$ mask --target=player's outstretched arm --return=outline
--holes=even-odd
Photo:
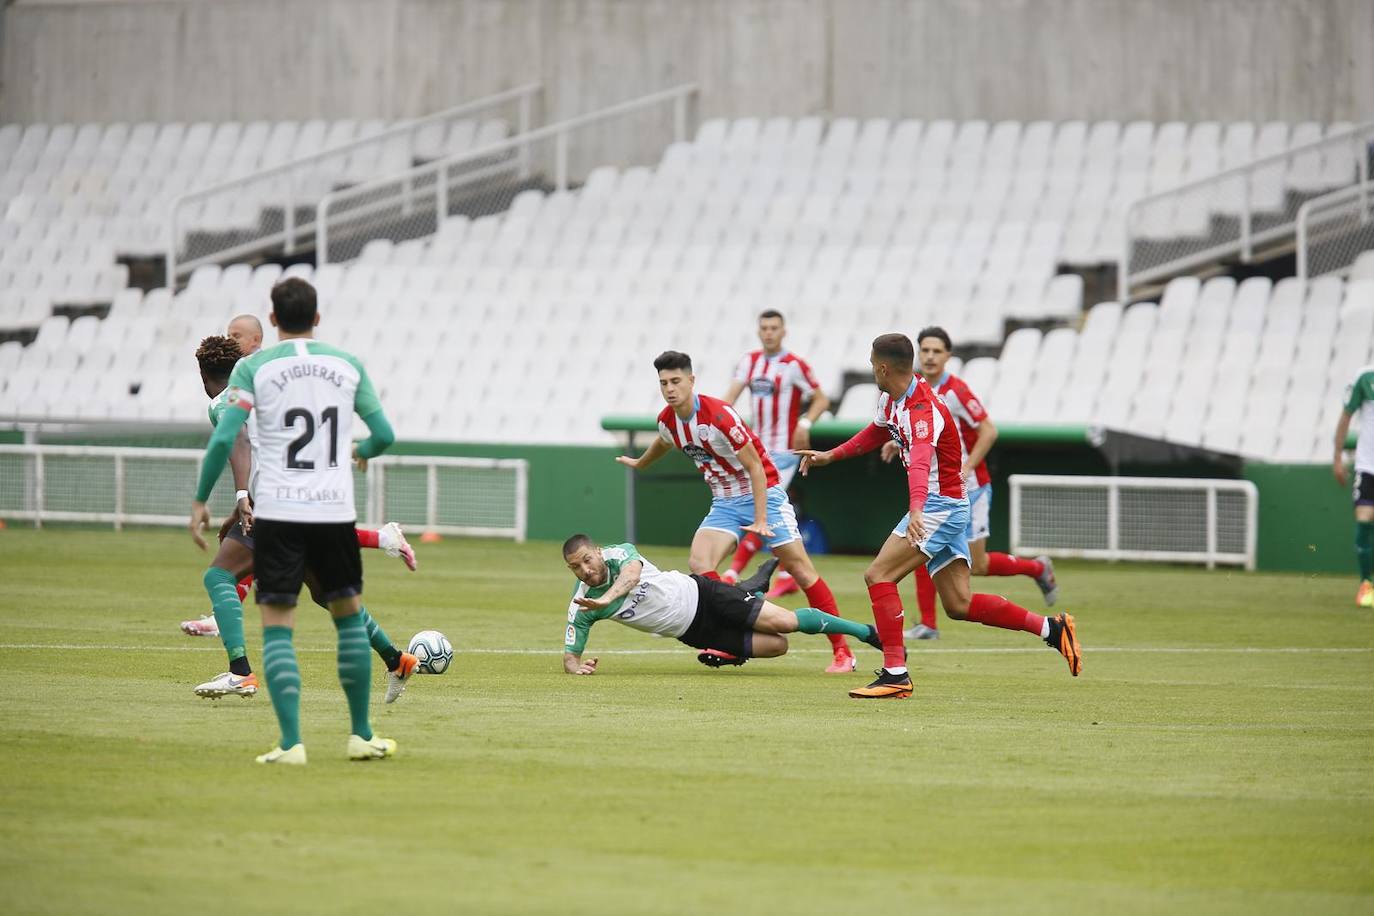
[[[616,456],[616,462],[635,470],[643,470],[657,461],[672,449],[662,438],[656,437],[640,457],[636,458],[628,456]]]
[[[1345,443],[1347,438],[1352,415],[1351,411],[1343,410],[1338,420],[1334,442],[1333,474],[1337,482],[1343,487],[1348,485],[1348,474],[1345,463]]]
[[[245,428],[241,428],[237,436],[229,457],[229,463],[237,494],[245,494],[236,498],[236,504],[229,521],[239,524],[243,533],[247,535],[251,533],[253,518],[252,505],[246,494],[251,476],[251,444]],[[228,529],[222,529],[220,540],[222,541]]]
[[[891,439],[886,431],[875,423],[870,423],[849,440],[837,447],[827,451],[820,451],[809,449],[801,449],[793,451],[801,458],[799,471],[805,477],[811,467],[821,467],[836,461],[848,459],[877,449]]]
[[[592,598],[586,595],[577,596],[572,601],[581,609],[594,611],[604,609],[625,596],[640,583],[644,563],[638,559],[627,563],[621,567],[620,574],[609,589],[598,598]]]

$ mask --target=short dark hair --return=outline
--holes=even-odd
[[[775,309],[770,308],[761,312],[758,317],[759,320],[776,318],[777,319],[785,324],[785,319],[782,313]]]
[[[906,335],[898,333],[891,333],[878,336],[872,343],[872,354],[880,359],[892,363],[895,367],[909,369],[913,365],[915,352],[912,342]]]
[[[929,337],[933,337],[940,340],[944,345],[947,351],[952,352],[953,348],[949,334],[942,327],[936,326],[930,326],[923,329],[918,333],[917,340],[918,344],[925,339]]]
[[[226,336],[208,336],[201,341],[195,355],[202,373],[205,377],[219,381],[224,381],[228,379],[235,365],[242,356],[239,346],[235,340]]]
[[[590,536],[584,533],[577,533],[568,538],[564,543],[562,549],[562,554],[565,558],[585,547],[595,547],[595,542]]]
[[[656,371],[660,371],[674,369],[683,370],[689,373],[693,371],[691,357],[687,354],[682,352],[669,350],[665,351],[655,358],[653,364]]]
[[[298,277],[291,277],[274,285],[271,290],[273,313],[281,330],[290,333],[297,333],[309,330],[313,326],[317,313],[317,300],[315,288],[306,281]]]

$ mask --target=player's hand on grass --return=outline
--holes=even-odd
[[[194,500],[189,523],[189,527],[193,540],[202,551],[207,550],[207,542],[201,533],[210,525],[210,517],[208,509],[205,503]]]
[[[907,540],[913,548],[919,549],[919,544],[926,540],[926,532],[924,524],[923,514],[917,510],[910,513],[907,531]]]
[[[574,673],[578,675],[591,675],[595,673],[598,663],[598,659],[594,657],[583,661]]]
[[[881,446],[880,453],[880,457],[883,462],[889,464],[898,459],[900,452],[900,448],[896,441],[888,441]]]
[[[832,459],[830,452],[810,449],[794,449],[793,453],[801,457],[799,472],[802,476],[807,476],[809,470],[813,467],[821,467],[831,463]]]
[[[775,536],[773,529],[768,525],[766,521],[757,521],[750,525],[742,526],[743,531],[755,533],[765,540]]]
[[[611,602],[603,597],[601,598],[593,598],[586,596],[574,597],[574,603],[586,610],[600,610],[609,606]]]
[[[1336,480],[1340,486],[1344,487],[1348,485],[1348,472],[1343,457],[1338,457],[1333,464],[1333,473]]]

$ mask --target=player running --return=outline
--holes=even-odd
[[[689,562],[691,573],[718,580],[717,568],[743,534],[756,533],[801,586],[810,605],[836,617],[840,616],[833,593],[815,569],[802,543],[794,512],[765,446],[734,409],[722,400],[695,394],[691,358],[685,353],[667,350],[653,361],[666,406],[658,417],[659,435],[639,458],[620,456],[615,460],[634,470],[646,469],[676,446],[687,454],[701,471],[712,492],[711,508],[693,537]],[[857,663],[842,634],[831,633],[833,659],[826,673],[849,673]]]
[[[312,339],[319,320],[315,289],[299,278],[289,278],[272,288],[272,323],[279,328],[279,343],[238,361],[230,377],[225,407],[207,448],[190,517],[190,528],[195,539],[210,520],[206,504],[241,427],[256,408],[259,442],[254,513],[256,597],[263,616],[264,674],[281,731],[279,745],[255,759],[260,763],[304,765],[307,761],[299,720],[301,678],[293,645],[294,611],[307,568],[314,572],[338,633],[337,669],[352,719],[346,754],[350,760],[380,759],[395,754],[396,742],[373,734],[368,714],[371,662],[366,628],[361,613],[362,567],[354,526],[356,519],[352,473],[347,454],[355,410],[367,426],[371,436],[352,446],[352,456],[361,468],[395,440],[366,370],[354,355]]]
[[[976,576],[1004,576],[1023,575],[1032,577],[1041,591],[1047,606],[1053,606],[1058,594],[1053,565],[1049,558],[1023,559],[1008,554],[986,551],[986,541],[989,536],[992,487],[985,459],[997,437],[998,431],[979,400],[963,380],[945,370],[952,353],[952,344],[946,331],[938,326],[921,330],[916,340],[922,377],[944,401],[954,419],[965,450],[962,470],[968,489],[970,516],[966,537],[971,551],[971,573]],[[922,621],[904,633],[909,639],[938,639],[935,587],[926,567],[918,567],[915,577],[917,599]],[[880,455],[885,462],[897,460],[899,450],[896,442],[886,442]]]
[[[766,589],[772,564],[749,582],[734,586],[714,577],[659,570],[629,543],[600,548],[587,534],[575,534],[563,544],[563,560],[579,581],[569,604],[564,652],[564,671],[570,674],[592,675],[597,670],[598,658],[582,659],[592,624],[609,618],[635,629],[670,637],[700,650],[699,660],[711,667],[744,664],[747,659],[780,657],[788,651],[787,633],[828,634],[840,631],[881,649],[876,629],[808,607],[793,612],[764,600],[759,593]]]
[[[417,570],[417,559],[400,526],[394,522],[389,522],[379,529],[356,529],[360,547],[383,550],[387,556],[401,559],[411,571]],[[251,355],[259,350],[264,336],[261,322],[252,314],[242,314],[232,318],[228,325],[226,333],[237,345],[242,355]],[[235,451],[231,453],[230,464],[234,474],[237,496],[235,510],[221,528],[220,539],[222,543],[231,527],[241,518],[246,518],[251,526],[251,504],[248,498],[251,478],[240,478],[234,458],[241,446],[236,442]],[[181,621],[180,628],[188,636],[216,637],[220,635],[218,625],[213,611],[196,619]],[[255,425],[251,417],[239,439],[255,452]],[[240,602],[246,597],[251,581],[251,575],[237,582],[235,589]],[[211,592],[210,597],[213,609],[215,595]],[[214,423],[217,414],[211,418]]]
[[[732,407],[747,386],[751,394],[753,426],[778,471],[780,487],[785,491],[789,489],[799,463],[793,450],[810,448],[810,427],[831,405],[806,361],[782,348],[786,330],[784,316],[772,308],[759,314],[757,332],[762,349],[751,351],[742,358],[723,400]],[[735,582],[752,557],[762,545],[762,538],[750,531],[742,537],[729,569],[721,577],[728,582]],[[801,589],[794,578],[784,570],[768,597],[780,597]],[[810,398],[804,415],[801,406]]]
[[[260,685],[249,663],[245,644],[242,601],[253,575],[252,507],[245,488],[252,475],[250,450],[245,432],[241,429],[228,459],[240,498],[238,507],[220,528],[217,554],[202,578],[212,603],[214,634],[220,637],[228,654],[230,670],[194,688],[196,695],[214,700],[227,695],[254,696]],[[211,336],[202,341],[196,353],[204,388],[211,401],[208,414],[212,427],[217,426],[226,406],[227,383],[233,368],[242,354],[232,338]],[[371,645],[389,669],[385,702],[389,704],[399,698],[419,663],[415,656],[398,649],[363,606],[361,610]],[[307,570],[306,582],[314,599],[321,604],[314,576]],[[360,546],[367,531],[358,530]],[[197,543],[206,546],[197,533]]]
[[[801,472],[878,449],[888,437],[897,443],[908,478],[909,510],[892,532],[865,573],[876,625],[883,644],[884,664],[871,684],[848,692],[853,698],[907,698],[914,689],[907,669],[902,627],[903,610],[897,583],[922,563],[929,569],[947,614],[952,618],[1036,634],[1066,657],[1072,676],[1081,672],[1081,649],[1077,641],[1073,618],[1065,613],[1049,619],[1023,609],[1000,596],[970,593],[968,548],[965,537],[970,512],[962,470],[963,448],[947,406],[914,371],[914,347],[904,334],[886,334],[874,339],[870,359],[879,394],[876,420],[845,443],[829,451],[801,450]]]
[[[1357,592],[1356,605],[1365,608],[1374,608],[1374,533],[1374,365],[1360,369],[1352,383],[1347,387],[1343,408],[1337,423],[1333,469],[1336,480],[1342,487],[1349,484],[1344,457],[1345,443],[1352,418],[1358,413],[1360,420],[1355,457],[1353,491],[1355,526],[1355,546],[1360,582]]]

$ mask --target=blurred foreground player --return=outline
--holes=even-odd
[[[923,563],[929,570],[948,616],[996,627],[1033,633],[1064,655],[1074,677],[1081,672],[1081,654],[1072,617],[1064,613],[1053,619],[1039,616],[995,595],[970,594],[968,549],[965,536],[970,511],[961,469],[963,449],[947,407],[919,375],[914,374],[914,349],[909,338],[900,334],[886,334],[874,339],[869,360],[880,392],[875,421],[841,446],[828,451],[802,450],[800,471],[804,476],[811,469],[878,449],[889,437],[896,442],[908,474],[908,512],[894,529],[865,573],[877,629],[883,643],[884,665],[870,685],[849,691],[853,698],[905,698],[911,695],[912,683],[907,669],[902,627],[903,610],[897,583]]]
[[[352,721],[345,754],[353,761],[393,756],[397,743],[374,734],[369,718],[371,655],[361,610],[362,568],[355,528],[356,516],[352,473],[348,452],[355,411],[363,419],[371,436],[352,446],[352,456],[361,468],[395,440],[366,370],[354,355],[312,339],[319,318],[315,290],[305,281],[291,277],[272,288],[272,320],[279,330],[279,342],[236,363],[226,393],[226,405],[206,452],[190,517],[190,528],[196,540],[210,519],[206,504],[237,435],[251,412],[257,411],[259,440],[254,511],[256,598],[263,616],[264,674],[282,735],[276,747],[256,758],[259,763],[304,765],[308,760],[300,731],[300,675],[293,643],[295,605],[308,568],[314,574],[337,631],[337,669]]]
[[[1374,365],[1360,370],[1347,390],[1335,437],[1334,476],[1341,486],[1349,484],[1344,458],[1344,447],[1352,419],[1357,413],[1360,417],[1354,467],[1353,493],[1355,524],[1355,548],[1360,581],[1355,602],[1359,607],[1374,608],[1374,527]]]

